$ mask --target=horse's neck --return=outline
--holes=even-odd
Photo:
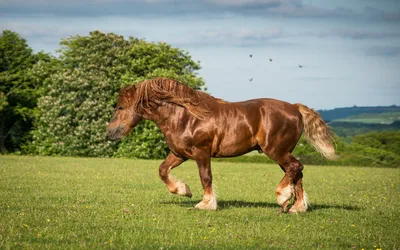
[[[146,114],[144,117],[145,119],[153,121],[160,129],[163,132],[172,127],[178,126],[179,122],[180,124],[184,118],[190,116],[189,112],[187,111],[183,108],[176,105],[168,104],[164,105],[162,105],[158,107],[155,111],[152,112],[152,114]]]

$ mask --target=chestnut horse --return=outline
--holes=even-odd
[[[191,197],[192,193],[189,188],[184,182],[176,180],[170,175],[170,171],[188,159],[192,159],[197,162],[201,183],[204,190],[203,200],[194,207],[200,209],[217,210],[217,202],[212,184],[211,157],[229,157],[238,156],[256,150],[265,154],[278,163],[285,174],[276,189],[277,202],[282,208],[282,212],[287,210],[290,200],[294,197],[294,202],[288,213],[305,212],[308,206],[307,198],[302,186],[303,168],[302,164],[291,154],[303,132],[313,147],[328,159],[334,159],[336,156],[331,133],[318,113],[302,104],[291,104],[283,101],[272,99],[257,99],[240,102],[227,102],[200,91],[194,90],[179,82],[168,78],[156,78],[123,88],[119,94],[116,108],[112,119],[108,126],[108,138],[113,140],[121,138],[126,135],[143,119],[151,120],[156,124],[164,135],[169,148],[170,152],[159,168],[159,175],[171,193]]]

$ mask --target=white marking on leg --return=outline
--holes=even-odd
[[[303,189],[303,199],[305,210],[306,211],[310,205],[310,203],[307,195],[305,191]]]
[[[293,184],[289,184],[289,185],[279,190],[279,195],[277,197],[277,201],[280,206],[284,205],[284,204],[294,196],[294,188]]]
[[[176,189],[176,194],[183,196],[192,197],[192,194],[189,188],[184,182],[180,181],[179,181],[175,183]]]
[[[217,210],[217,200],[214,192],[210,193],[212,194],[205,194],[202,201],[198,203],[195,207],[195,208],[205,210]]]
[[[289,209],[289,213],[290,213],[306,212],[307,211],[309,204],[308,198],[306,193],[303,189],[303,195],[302,200],[301,202],[296,204]]]
[[[171,175],[170,175],[168,171],[168,182],[167,186],[170,192],[176,194],[183,196],[192,197],[192,193],[191,193],[190,189],[183,181],[177,180]]]

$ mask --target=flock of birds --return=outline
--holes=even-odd
[[[304,66],[299,64],[298,67],[300,68],[304,68],[302,67]],[[269,61],[272,62],[273,62],[273,59],[269,58]],[[250,78],[249,80],[250,82],[253,81],[253,78]],[[254,56],[251,54],[248,56],[251,58]]]

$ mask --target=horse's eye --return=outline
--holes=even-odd
[[[118,107],[119,110],[123,110],[125,108],[121,106]]]

